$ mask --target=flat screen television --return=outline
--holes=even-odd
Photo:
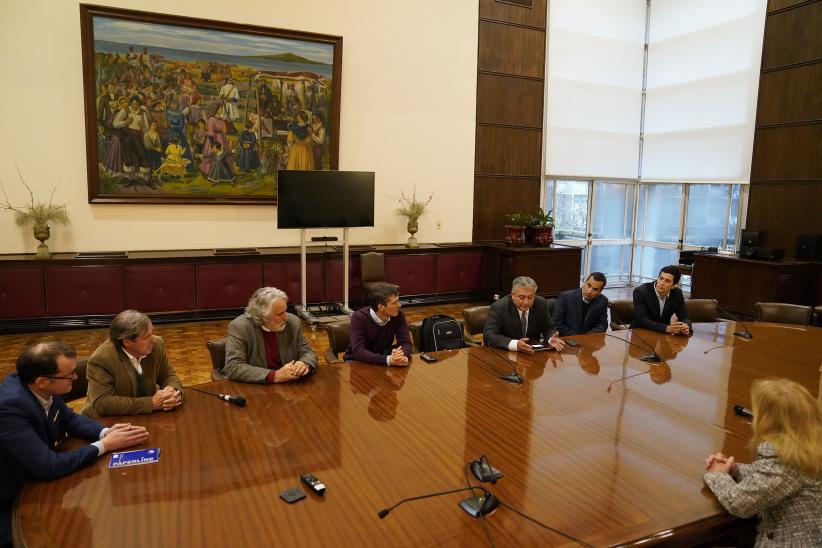
[[[342,171],[317,171],[279,170],[278,174],[277,195],[278,207],[277,224],[280,229],[306,228],[374,227],[374,200],[375,176],[373,172]]]

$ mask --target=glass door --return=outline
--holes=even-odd
[[[595,181],[593,185],[592,208],[592,229],[588,235],[589,263],[586,272],[603,272],[608,279],[608,285],[612,287],[629,285],[630,277],[634,197],[635,183],[619,183]]]

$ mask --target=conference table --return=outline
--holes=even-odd
[[[693,337],[670,336],[640,329],[569,337],[581,346],[530,356],[482,347],[432,353],[439,361],[427,364],[415,356],[409,368],[385,367],[357,363],[324,365],[305,382],[283,385],[255,385],[222,381],[199,385],[199,389],[245,397],[247,406],[239,407],[189,388],[183,406],[176,411],[126,419],[149,428],[151,439],[142,448],[161,448],[159,463],[109,469],[110,454],[59,482],[30,482],[19,495],[13,518],[14,543],[21,546],[564,546],[583,545],[693,545],[739,523],[722,509],[701,481],[705,456],[718,450],[749,462],[750,420],[734,415],[733,404],[750,405],[750,383],[763,376],[788,377],[819,395],[822,328],[759,323],[750,323],[751,341],[732,335],[742,327],[732,322],[695,324]],[[323,497],[309,491],[306,498],[289,505],[278,493],[301,484],[299,474],[314,473],[328,487]],[[459,502],[487,491],[502,503],[493,513],[476,519],[462,510]],[[483,456],[504,475],[495,484],[481,483],[467,471],[467,463]],[[468,483],[481,488],[406,502],[380,520],[378,512],[406,498],[467,487]],[[666,361],[648,364],[638,359],[652,349]],[[499,378],[515,370],[523,377],[520,385]],[[108,416],[106,424],[124,420]],[[69,440],[67,448],[83,442]]]

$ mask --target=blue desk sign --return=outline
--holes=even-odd
[[[123,452],[116,452],[112,454],[108,467],[111,468],[140,465],[159,462],[160,448],[152,448],[146,449]]]

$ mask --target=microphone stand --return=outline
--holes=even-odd
[[[210,392],[190,386],[185,387],[185,388],[199,392],[205,394],[213,396],[237,406],[242,407],[246,406],[246,399],[242,397],[238,397]]]
[[[640,357],[640,360],[647,362],[660,362],[664,363],[666,361],[656,353],[655,348],[651,345],[629,326],[622,322],[615,310],[612,307],[611,312],[616,319],[618,324],[625,328],[638,338],[651,352],[651,353]],[[625,342],[630,342],[623,339],[619,339]],[[634,344],[633,342],[628,344]]]
[[[515,367],[513,367],[513,372],[505,375],[501,375],[497,378],[516,384],[522,384],[523,380],[521,376],[517,372]],[[476,354],[472,354],[472,356],[489,368],[493,370],[495,374],[497,373],[496,368],[491,364],[480,357]],[[490,347],[486,347],[489,348],[494,353],[493,349]]]
[[[748,339],[748,340],[752,339],[752,334],[745,324],[738,317],[738,316],[732,313],[724,307],[717,304],[717,309],[732,320],[739,324],[743,327],[744,331],[734,332],[733,335],[742,338]]]
[[[523,384],[523,378],[519,374],[514,363],[506,357],[497,352],[493,347],[489,347],[494,355],[504,360],[511,367],[512,371],[511,373],[498,377],[509,382],[519,384]]]

